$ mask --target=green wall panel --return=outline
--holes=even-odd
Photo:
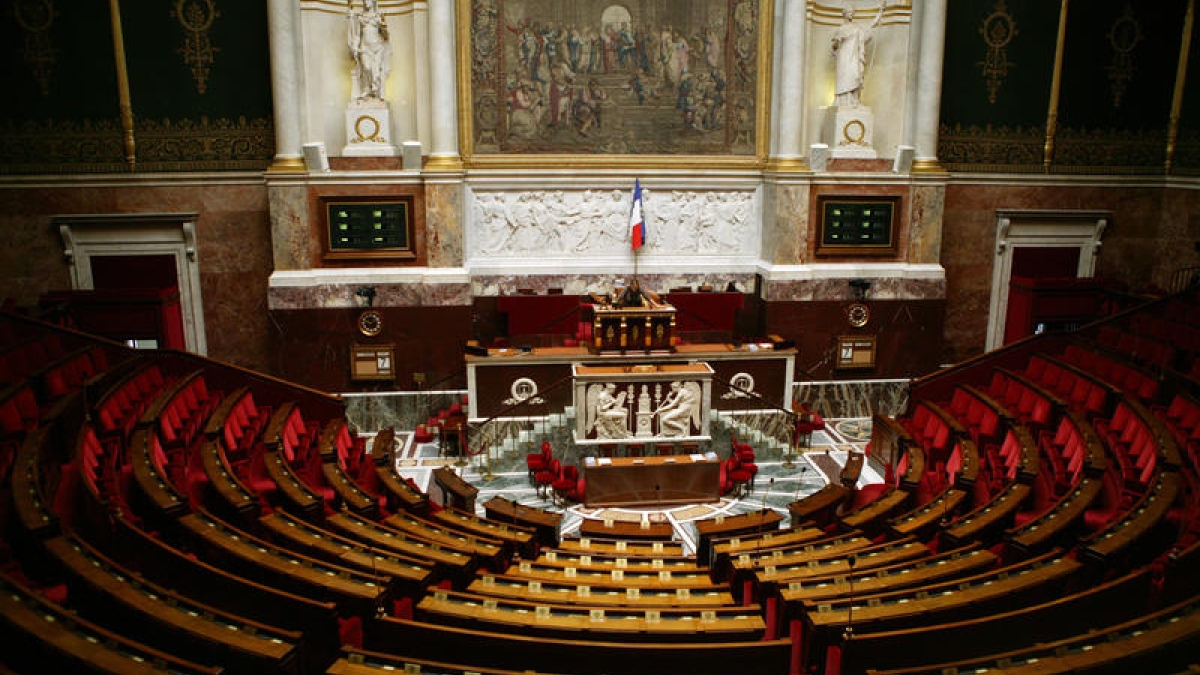
[[[1185,2],[1181,0],[1156,0],[1152,3],[1123,0],[1090,0],[1086,3],[1072,2],[1068,21],[1059,124],[1065,127],[1130,131],[1165,129],[1174,83]]]
[[[1045,134],[1044,129],[1052,78],[1059,4],[1046,0],[958,0],[948,3],[939,146],[939,158],[951,169],[969,171],[1036,171],[1041,169]]]
[[[53,173],[68,170],[83,172],[119,171],[124,168],[114,54],[107,2],[55,0],[5,0],[0,7],[0,64],[4,95],[0,105],[0,173]]]
[[[134,111],[141,118],[159,119],[232,118],[269,118],[271,114],[271,93],[266,3],[261,1],[231,0],[122,0],[122,14]]]
[[[946,124],[1022,127],[1044,125],[1048,103],[1055,50],[1058,3],[1045,0],[956,0],[948,5],[942,108],[942,119]]]

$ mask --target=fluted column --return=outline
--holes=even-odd
[[[294,0],[268,0],[268,24],[275,135],[276,153],[269,172],[304,172],[305,168],[302,151],[302,139],[300,105],[300,88],[301,84],[298,42],[301,32],[299,3]]]
[[[431,147],[425,168],[431,170],[459,170],[462,166],[457,140],[456,53],[454,0],[428,0],[429,58],[432,118]]]
[[[779,66],[778,73],[773,85],[776,101],[774,108],[777,117],[775,151],[769,161],[768,168],[776,170],[808,170],[803,160],[802,135],[802,125],[804,106],[804,83],[803,68],[805,48],[807,0],[781,0],[783,7],[781,41],[778,51]]]
[[[943,171],[937,160],[937,149],[945,37],[947,0],[921,0],[920,19],[920,43],[917,82],[917,100],[916,127],[914,136],[915,146],[914,172],[939,172]]]

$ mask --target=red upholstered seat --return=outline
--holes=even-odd
[[[529,479],[536,483],[536,478],[539,473],[549,469],[552,458],[552,451],[549,441],[543,441],[540,453],[528,454],[526,460]]]
[[[554,481],[558,479],[560,470],[560,461],[554,458],[546,470],[540,471],[535,474],[535,480],[539,494],[544,494],[546,490],[552,488]]]

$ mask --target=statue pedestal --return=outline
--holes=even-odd
[[[342,156],[362,157],[367,156],[394,156],[398,154],[397,147],[390,142],[390,111],[385,101],[373,100],[351,101],[347,106],[345,116],[347,144],[342,151]]]
[[[874,117],[870,108],[863,106],[840,106],[834,105],[822,108],[823,114],[822,137],[829,146],[829,157],[834,158],[874,159],[878,156],[872,145]]]

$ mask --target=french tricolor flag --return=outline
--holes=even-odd
[[[640,185],[640,179],[635,179],[635,185],[631,210],[630,220],[631,240],[632,250],[636,251],[644,245],[646,237],[642,198],[642,193]]]

